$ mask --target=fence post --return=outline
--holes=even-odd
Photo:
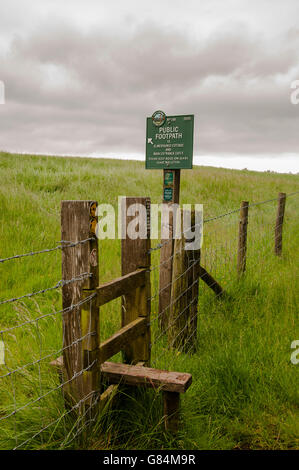
[[[94,404],[100,384],[99,349],[99,310],[96,306],[95,297],[84,303],[84,298],[91,297],[99,283],[98,264],[98,244],[95,232],[97,219],[96,214],[97,203],[93,201],[62,201],[61,206],[62,267],[62,280],[67,281],[84,274],[84,279],[62,285],[62,297],[63,309],[67,309],[79,302],[83,302],[81,306],[69,310],[62,315],[63,329],[63,357],[65,380],[64,392],[66,400],[73,405],[80,402],[79,411]],[[70,242],[79,242],[90,238],[92,239],[72,247],[68,246]]]
[[[169,310],[171,294],[171,286],[173,263],[174,246],[173,231],[173,213],[170,211],[169,218],[169,240],[161,239],[161,244],[162,244],[160,256],[159,295],[159,324],[162,332],[168,331],[167,330],[169,319]],[[180,186],[180,170],[169,170],[163,169],[163,204],[167,204],[171,208],[175,204],[179,204]],[[170,173],[172,174],[171,192],[172,196],[171,200],[167,199],[165,192],[165,188],[170,185],[166,183],[166,175]]]
[[[249,201],[241,201],[240,213],[239,230],[238,245],[237,268],[238,276],[245,272],[246,266],[247,239],[248,212],[249,205]]]
[[[163,404],[164,416],[165,430],[170,432],[176,434],[179,428],[180,408],[180,394],[176,392],[171,392],[163,391]]]
[[[282,252],[282,239],[283,225],[285,208],[286,200],[286,193],[281,193],[281,191],[278,195],[278,201],[277,212],[275,230],[275,253],[277,256],[281,256]]]
[[[139,287],[130,293],[123,296],[122,303],[122,328],[139,317],[146,317],[148,320],[148,327],[146,333],[130,343],[122,350],[124,362],[131,364],[136,364],[140,362],[150,366],[151,345],[150,323],[151,303],[151,293],[150,274],[149,270],[150,266],[150,249],[151,245],[150,234],[150,199],[143,197],[127,197],[122,199],[122,246],[121,257],[122,275],[126,275],[140,268],[148,268],[145,286]],[[140,219],[136,229],[140,232],[144,231],[144,238],[140,237],[133,239],[128,235],[128,226],[136,220],[135,208]],[[132,212],[128,211],[131,206]]]
[[[187,340],[186,348],[190,353],[195,352],[197,345],[197,338],[198,316],[198,306],[199,284],[200,275],[201,271],[200,262],[200,249],[196,250],[187,250],[186,254],[188,261],[188,279],[187,283],[188,287],[187,296],[187,300],[189,307],[189,334]],[[196,221],[195,214],[195,210],[191,210],[191,225],[194,229]]]
[[[200,272],[200,250],[184,250],[188,241],[182,232],[181,238],[175,240],[175,251],[174,251],[170,309],[169,314],[168,340],[169,346],[187,352],[196,350],[197,336],[197,320],[198,298],[198,292]],[[191,211],[191,225],[195,226],[195,210]],[[181,225],[183,228],[183,211],[181,211]]]

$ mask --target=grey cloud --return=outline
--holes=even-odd
[[[298,63],[299,37],[296,30],[289,31],[287,36],[278,38],[277,43],[269,44],[262,35],[233,23],[226,25],[222,32],[201,40],[171,28],[166,30],[153,23],[145,23],[126,35],[123,31],[97,31],[83,32],[62,20],[49,24],[45,23],[33,33],[16,35],[11,42],[9,53],[1,58],[1,78],[6,83],[7,103],[0,111],[2,149],[75,154],[117,152],[144,152],[145,117],[156,108],[161,108],[170,114],[193,112],[197,117],[196,152],[274,153],[299,151],[297,132],[299,121],[299,107],[290,105],[290,74],[299,72]]]

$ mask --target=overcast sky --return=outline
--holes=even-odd
[[[299,172],[299,106],[290,103],[291,83],[299,78],[299,0],[152,0],[147,2],[130,0],[0,0],[0,78],[5,84],[6,104],[0,106],[0,149],[11,151],[56,154],[144,158],[145,140],[145,118],[158,108],[169,114],[195,114],[195,162],[230,167],[269,169]]]

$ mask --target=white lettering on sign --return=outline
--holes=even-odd
[[[156,139],[160,139],[158,140],[165,139],[169,140],[172,139],[181,139],[183,136],[183,134],[178,132],[174,133],[170,133],[160,134],[156,134]]]
[[[183,136],[183,134],[179,132],[179,126],[168,126],[164,127],[160,127],[159,129],[159,133],[156,134],[156,139],[160,139],[158,140],[164,139],[168,140],[173,139],[181,139]]]
[[[170,127],[160,127],[159,129],[159,133],[177,133],[179,131],[179,127],[177,126],[174,126]]]

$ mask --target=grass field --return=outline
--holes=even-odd
[[[299,413],[298,378],[299,366],[291,363],[291,342],[299,337],[298,319],[299,281],[299,194],[287,199],[284,229],[283,256],[279,258],[273,255],[276,201],[253,207],[249,211],[247,272],[243,279],[238,282],[235,269],[238,213],[207,223],[204,228],[203,263],[223,285],[229,295],[223,300],[216,299],[205,285],[200,285],[198,347],[195,354],[179,354],[165,350],[163,341],[156,343],[153,352],[155,366],[193,373],[193,384],[182,400],[182,425],[179,434],[174,440],[163,431],[160,393],[137,390],[134,395],[123,392],[115,408],[104,410],[90,434],[80,441],[72,439],[74,424],[70,415],[62,417],[64,411],[61,390],[46,394],[59,385],[58,378],[48,365],[61,347],[61,317],[54,315],[0,335],[6,349],[6,366],[0,366],[0,449],[14,448],[28,440],[22,448],[76,448],[81,447],[97,449],[294,449],[299,447]],[[146,171],[142,162],[96,159],[14,155],[0,152],[0,258],[56,246],[60,239],[60,201],[66,199],[92,199],[117,206],[118,195],[150,196],[153,203],[161,202],[162,176],[160,171]],[[299,175],[250,172],[197,166],[193,171],[181,171],[181,203],[203,203],[205,219],[237,209],[242,200],[257,202],[275,198],[278,192],[292,193],[299,190]],[[0,263],[0,301],[55,285],[61,278],[61,255],[59,251]],[[0,305],[0,331],[46,313],[61,309],[61,290],[54,290],[25,301]],[[100,278],[103,283],[120,275],[120,241],[100,241]],[[116,301],[101,309],[102,340],[117,330],[120,324],[120,303]],[[37,363],[23,368],[16,374],[8,374],[8,369],[12,370],[32,362]],[[153,292],[158,288],[157,271],[152,278]],[[159,251],[153,254],[152,265],[159,264]],[[152,304],[153,318],[157,313],[157,299]],[[48,360],[37,361],[48,355]]]

